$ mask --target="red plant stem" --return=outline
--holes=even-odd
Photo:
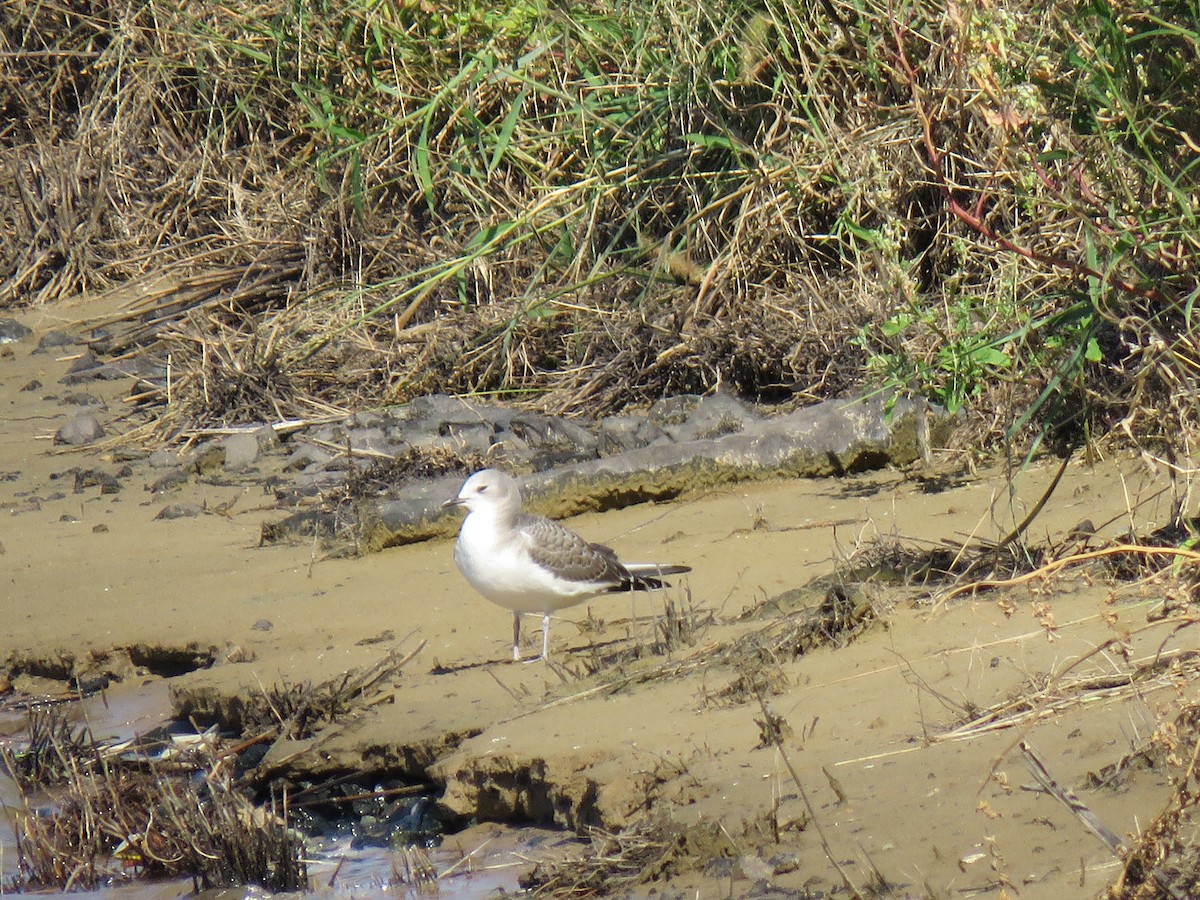
[[[945,153],[939,147],[935,137],[933,118],[922,102],[917,70],[910,61],[905,50],[902,28],[896,17],[891,15],[896,60],[908,83],[913,100],[914,109],[921,123],[923,143],[929,166],[937,179],[950,212],[963,223],[1001,248],[1038,263],[1070,272],[1080,277],[1097,279],[1132,295],[1156,302],[1168,302],[1168,298],[1156,288],[1139,286],[1113,273],[1105,274],[1083,263],[1063,257],[1041,252],[1017,243],[1000,234],[985,221],[986,192],[981,192],[976,201],[974,211],[968,210],[956,198],[944,170]]]

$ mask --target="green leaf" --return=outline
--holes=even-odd
[[[1008,354],[995,347],[985,346],[976,349],[970,353],[971,359],[980,365],[998,368],[1006,368],[1011,365],[1011,360]]]
[[[491,176],[506,152],[511,142],[512,135],[524,105],[524,101],[528,93],[528,85],[523,85],[520,91],[513,101],[512,105],[503,122],[487,168],[487,175]]]
[[[885,337],[893,337],[905,330],[913,322],[913,316],[906,314],[900,314],[882,323],[880,327],[882,332]]]
[[[736,152],[737,148],[733,141],[728,137],[721,135],[710,135],[694,133],[689,133],[684,136],[686,140],[698,146],[709,149],[723,149],[732,152]]]
[[[430,211],[434,213],[434,205],[432,180],[429,159],[429,121],[428,116],[423,123],[420,135],[414,152],[415,176]]]
[[[230,45],[235,52],[245,56],[261,64],[271,64],[272,58],[268,53],[261,51],[254,47],[236,42],[231,42]]]
[[[487,227],[478,232],[468,241],[466,248],[472,252],[481,251],[500,241],[518,225],[516,221],[503,221]]]

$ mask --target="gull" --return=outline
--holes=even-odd
[[[443,507],[464,507],[468,513],[460,529],[454,553],[455,564],[472,587],[490,601],[513,611],[513,660],[521,661],[519,642],[522,614],[542,614],[542,661],[548,658],[551,614],[605,593],[657,589],[666,586],[660,576],[690,572],[688,565],[622,564],[613,549],[588,541],[555,521],[523,512],[518,483],[500,470],[486,469],[476,472],[465,481],[456,497],[445,502]]]

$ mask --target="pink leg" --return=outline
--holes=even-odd
[[[542,628],[543,642],[541,658],[544,660],[549,658],[549,640],[550,622],[551,618],[548,613],[544,615],[542,622]]]

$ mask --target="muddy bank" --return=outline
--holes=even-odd
[[[1158,812],[1169,793],[1165,769],[1132,770],[1117,784],[1087,789],[1087,775],[1119,762],[1191,689],[1187,667],[1159,671],[1132,690],[1056,683],[1055,703],[1023,714],[1008,703],[1044,688],[1052,675],[1114,676],[1155,655],[1166,634],[1149,629],[1130,638],[1128,654],[1088,654],[1115,635],[1141,627],[1164,597],[1154,583],[1115,590],[1089,576],[1031,582],[931,609],[924,594],[879,582],[869,587],[879,617],[845,639],[801,652],[766,633],[802,611],[782,600],[759,614],[745,614],[825,575],[867,545],[897,538],[923,542],[1003,535],[1023,517],[1055,472],[1037,465],[1017,479],[1015,494],[998,470],[970,475],[952,459],[938,459],[934,468],[719,486],[656,504],[575,516],[570,526],[628,557],[667,557],[693,566],[693,574],[662,597],[599,601],[567,613],[554,630],[554,666],[509,664],[507,614],[473,595],[454,569],[448,539],[398,547],[360,558],[328,557],[315,541],[261,545],[262,522],[280,514],[273,496],[263,491],[268,462],[235,478],[222,470],[197,471],[160,494],[151,461],[110,445],[67,451],[52,438],[69,413],[60,387],[21,391],[32,380],[55,386],[66,360],[18,351],[1,358],[0,499],[5,511],[1,654],[15,690],[48,678],[168,679],[175,706],[195,715],[227,717],[272,684],[325,681],[422,648],[386,685],[385,701],[272,750],[280,775],[368,769],[444,785],[443,805],[450,816],[618,830],[656,819],[683,828],[719,825],[732,837],[727,865],[671,873],[673,891],[704,884],[743,895],[762,880],[777,890],[831,890],[841,882],[817,835],[818,826],[840,864],[864,885],[873,866],[911,895],[1019,886],[1023,897],[1076,896],[1099,889],[1117,871],[1109,855],[1051,797],[1021,789],[1029,777],[1012,744],[1025,735],[1110,827],[1123,835]],[[1165,521],[1171,501],[1163,480],[1136,459],[1070,466],[1033,537],[1059,541],[1089,518],[1102,538]],[[119,429],[125,390],[117,381],[94,386],[103,427]],[[756,640],[762,651],[733,658],[727,648]],[[192,516],[157,518],[169,504],[195,510]],[[78,477],[93,469],[115,476],[118,488],[102,478]]]

